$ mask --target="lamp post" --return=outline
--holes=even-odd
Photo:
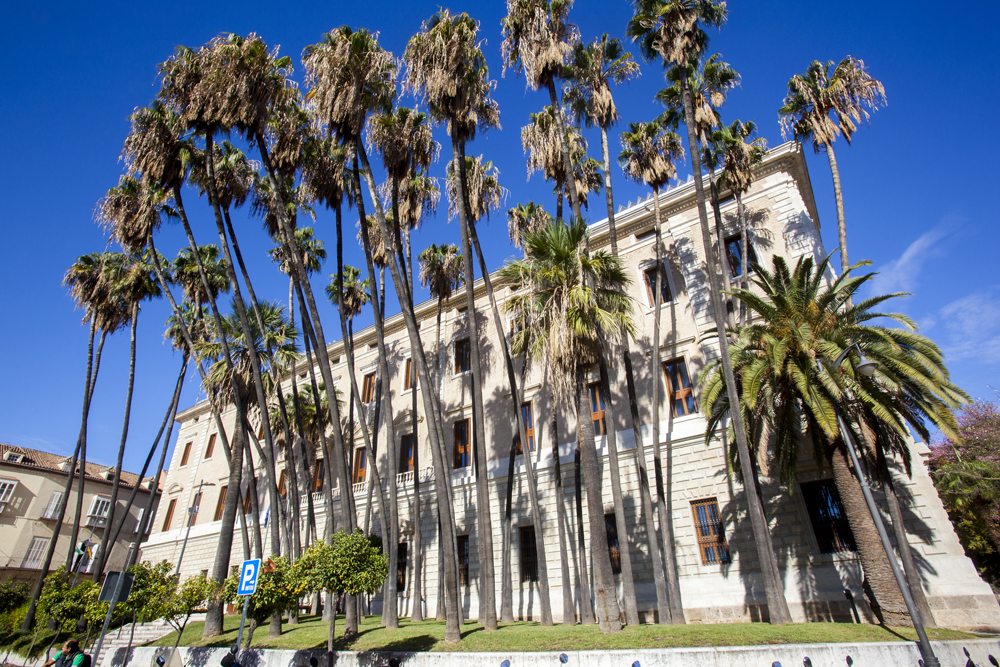
[[[919,649],[924,659],[924,667],[940,667],[940,662],[936,657],[929,641],[902,571],[898,563],[865,473],[861,465],[851,433],[847,427],[836,403],[834,403],[840,433],[852,462],[868,508],[874,522],[887,558],[898,586],[903,596],[906,607],[918,636]],[[866,377],[872,377],[879,364],[866,359],[856,341],[846,348],[835,360],[834,365],[838,370],[852,348],[856,349],[861,358],[855,369]],[[848,390],[847,394],[849,401],[854,399]]]
[[[175,576],[179,578],[181,565],[193,522],[194,516],[198,513],[202,495],[202,490],[204,486],[215,486],[215,483],[206,483],[202,479],[199,484],[198,491],[195,497],[196,504],[188,508],[189,519],[188,519],[186,532],[181,551],[179,555]]]

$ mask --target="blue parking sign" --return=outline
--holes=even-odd
[[[237,595],[252,595],[256,589],[259,576],[261,561],[260,559],[253,559],[244,561],[241,568]]]

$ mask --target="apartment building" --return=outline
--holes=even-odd
[[[75,473],[79,478],[79,467],[70,471],[71,458],[31,449],[0,443],[0,580],[36,581],[52,538],[57,540],[51,570],[66,563],[77,546],[70,544],[72,526],[78,495],[78,482],[74,481],[69,497],[65,497],[66,476]],[[84,479],[83,510],[78,542],[87,540],[92,546],[79,563],[78,571],[82,576],[91,573],[108,522],[115,469],[87,462]],[[139,487],[135,502],[124,522],[118,538],[112,546],[106,570],[122,569],[130,549],[134,549],[150,532],[139,536],[139,525],[151,493],[156,493],[154,513],[159,494],[154,480],[123,471],[120,480],[115,522],[122,516],[126,501],[137,483]],[[63,526],[54,538],[55,524],[60,510],[67,503]]]
[[[652,196],[621,208],[616,216],[619,252],[628,274],[638,334],[632,346],[644,446],[637,456],[620,359],[609,360],[613,416],[596,391],[597,370],[591,376],[591,416],[604,478],[602,499],[578,498],[573,487],[576,411],[567,401],[554,398],[546,368],[530,365],[525,375],[523,412],[529,425],[526,454],[516,455],[512,475],[508,473],[513,439],[511,402],[499,341],[481,279],[474,284],[482,358],[486,448],[490,506],[478,508],[471,445],[471,382],[467,311],[464,290],[444,304],[440,347],[435,349],[437,301],[417,305],[423,347],[434,367],[435,378],[414,378],[409,338],[399,315],[386,320],[386,349],[392,379],[391,414],[384,415],[376,466],[382,474],[382,493],[393,483],[399,493],[400,567],[396,575],[402,615],[421,602],[433,615],[438,595],[437,503],[422,401],[416,403],[416,428],[413,432],[412,392],[435,391],[441,398],[456,516],[461,584],[466,616],[475,618],[478,610],[477,511],[491,514],[498,592],[501,584],[501,517],[510,484],[513,505],[512,558],[515,616],[538,619],[540,586],[548,588],[556,620],[578,615],[581,560],[590,552],[577,548],[577,503],[601,502],[606,515],[609,547],[616,572],[625,549],[631,554],[639,611],[652,620],[655,596],[635,461],[652,470],[650,416],[654,382],[660,383],[660,437],[684,612],[689,623],[757,620],[764,611],[764,593],[741,485],[728,471],[723,442],[704,443],[705,419],[699,411],[698,377],[719,350],[709,334],[714,325],[692,180],[659,193],[666,251],[659,360],[651,359],[655,258]],[[861,570],[828,467],[803,462],[794,492],[765,476],[763,494],[788,603],[795,620],[850,620],[850,609],[843,590],[853,590],[864,613]],[[189,531],[182,572],[186,577],[208,571],[215,556],[229,473],[209,404],[203,401],[178,414],[179,435],[164,486],[164,508],[143,551],[148,560],[176,560]],[[938,625],[959,628],[1000,627],[1000,606],[963,551],[926,471],[927,446],[913,442],[913,474],[900,484],[908,535]],[[804,255],[825,256],[809,174],[799,145],[789,142],[770,150],[744,202],[755,223],[746,252],[766,265],[776,253],[793,262]],[[368,507],[372,470],[356,430],[349,472],[351,489],[333,489],[336,526],[345,492],[354,495],[360,522],[379,532],[378,506]],[[355,333],[354,351],[357,380],[365,402],[372,401],[378,373],[374,327]],[[316,442],[308,461],[301,461],[300,484],[313,494],[312,515],[320,535],[328,518],[324,504],[325,464]],[[615,429],[628,535],[617,535],[610,492],[607,432]],[[739,278],[741,248],[732,196],[723,191],[721,208],[730,279]],[[555,502],[564,502],[570,577],[576,609],[563,609]],[[336,384],[346,393],[348,380],[343,340],[327,344]],[[542,526],[533,526],[523,469],[532,464],[537,479]],[[419,530],[424,571],[420,591],[413,590],[413,537]],[[606,219],[589,227],[592,250],[610,244]],[[303,362],[283,384],[287,394],[293,381],[308,392],[308,369]],[[275,520],[262,485],[258,485],[261,520]],[[494,273],[494,288],[501,303],[513,293]],[[399,472],[395,480],[384,479],[388,456],[396,457]],[[233,543],[232,563],[243,559],[245,546],[238,535]],[[386,447],[385,418],[392,418],[397,440]],[[534,531],[543,530],[545,553],[535,551]],[[539,581],[539,558],[547,559],[548,581]],[[414,513],[414,479],[419,481],[420,516]],[[564,479],[562,497],[556,497],[556,466]],[[232,429],[233,410],[221,415],[226,429]],[[308,503],[303,496],[301,511],[307,526]],[[587,521],[581,528],[589,545]]]

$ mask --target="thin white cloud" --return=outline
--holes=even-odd
[[[938,342],[942,345],[947,361],[963,359],[974,359],[984,364],[1000,364],[1000,284],[970,294],[953,301],[942,308],[937,321],[943,325],[945,336]]]
[[[957,217],[950,216],[920,236],[908,246],[898,258],[889,262],[880,268],[878,273],[870,283],[870,294],[885,294],[901,292],[913,292],[919,280],[920,275],[928,259],[942,255],[941,241],[953,232],[961,223]]]

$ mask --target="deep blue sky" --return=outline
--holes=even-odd
[[[743,81],[722,111],[725,120],[754,120],[772,146],[782,142],[776,116],[790,75],[803,71],[810,61],[860,57],[884,84],[890,104],[857,133],[853,147],[837,142],[845,199],[851,260],[869,258],[880,273],[876,290],[913,292],[913,296],[894,303],[944,348],[954,379],[973,396],[993,399],[1000,359],[1000,279],[994,273],[998,232],[996,156],[1000,148],[991,120],[998,106],[998,9],[985,3],[869,3],[847,13],[824,2],[731,2],[729,23],[711,38],[710,52],[719,52],[742,73]],[[0,389],[0,442],[70,454],[78,432],[87,332],[60,282],[64,271],[79,255],[104,249],[107,238],[92,221],[93,205],[121,174],[119,155],[132,109],[151,102],[158,88],[155,68],[180,44],[197,47],[221,32],[256,33],[296,61],[296,78],[301,77],[300,53],[324,32],[343,24],[380,31],[382,45],[396,53],[441,2],[330,3],[216,2],[11,4],[0,31],[8,65],[0,70],[0,111],[4,136],[0,175],[0,204],[5,242],[0,271],[2,290],[4,373]],[[500,78],[500,24],[503,2],[450,4],[480,20],[504,129],[477,139],[469,149],[494,161],[510,194],[507,206],[533,199],[552,209],[551,188],[536,176],[528,184],[518,134],[529,113],[547,104],[547,94],[525,90],[524,79]],[[146,305],[140,318],[137,381],[126,467],[137,470],[165,409],[180,360],[161,342],[166,302]],[[90,420],[90,458],[112,464],[119,440],[127,369],[128,335],[120,333],[108,342]],[[271,245],[257,222],[237,213],[239,230],[258,292],[271,299],[287,299],[287,283],[262,254]],[[578,1],[571,14],[587,41],[604,32],[622,36],[632,6],[623,0]],[[660,66],[644,63],[641,79],[615,91],[624,123],[651,119],[660,111],[651,98],[663,84]],[[836,248],[836,220],[827,157],[809,153],[809,164],[827,248]],[[503,215],[483,228],[492,267],[513,255]],[[415,236],[416,252],[434,242],[458,242],[457,228],[447,224],[445,208]],[[207,205],[190,192],[186,200],[199,242],[217,241]],[[164,228],[157,246],[171,257],[183,245],[178,227]],[[619,204],[645,194],[613,171]],[[332,214],[320,210],[316,233],[333,249]],[[197,384],[189,378],[181,404],[187,408],[197,399]],[[332,307],[322,312],[329,336],[338,329]],[[593,198],[591,220],[603,219],[603,196]],[[588,133],[593,157],[600,156],[599,137]],[[361,265],[360,253],[350,246],[348,262]],[[328,266],[315,283],[320,288],[333,268]],[[610,150],[618,152],[617,130]]]

